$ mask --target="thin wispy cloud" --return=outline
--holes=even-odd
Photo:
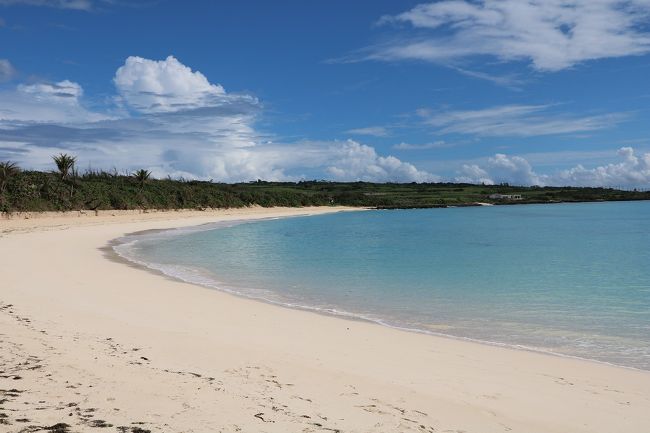
[[[29,6],[40,6],[65,9],[88,11],[92,10],[96,2],[89,0],[0,0],[0,6],[26,5]]]
[[[379,25],[404,26],[398,39],[370,47],[350,56],[348,60],[378,60],[385,61],[418,60],[454,65],[488,56],[503,62],[525,62],[537,71],[559,71],[587,61],[645,54],[650,52],[650,33],[647,25],[650,14],[650,2],[642,0],[480,0],[475,1],[445,0],[421,4],[400,14],[381,17]]]
[[[346,131],[348,134],[357,135],[361,135],[379,137],[384,137],[389,135],[389,131],[386,127],[378,126],[373,126],[371,127],[367,127],[351,129]]]
[[[16,70],[9,60],[5,59],[0,59],[0,82],[8,81],[15,77],[16,73]]]
[[[438,111],[422,109],[417,112],[425,124],[433,128],[437,134],[461,134],[481,136],[518,136],[522,137],[582,133],[599,130],[612,127],[630,118],[630,113],[611,113],[582,116],[560,112],[556,110],[554,105],[505,105],[476,110]]]
[[[135,8],[148,7],[159,2],[161,0],[0,0],[0,6],[23,6],[38,7],[62,9],[72,11],[95,12],[103,12],[112,7]]]
[[[509,88],[513,90],[521,90],[521,88],[525,82],[524,80],[513,74],[503,75],[490,74],[485,72],[472,70],[467,69],[455,66],[450,66],[452,69],[461,74],[469,77],[490,82],[496,85]]]
[[[552,168],[560,166],[565,167],[573,166],[581,164],[586,165],[592,165],[597,166],[611,161],[617,154],[617,150],[607,149],[602,149],[598,150],[559,150],[547,152],[528,152],[519,155],[528,161],[532,165],[536,167]],[[622,147],[623,141],[619,141]]]
[[[441,140],[433,142],[417,144],[402,142],[393,146],[393,149],[407,151],[411,151],[435,149],[453,147],[453,145]]]

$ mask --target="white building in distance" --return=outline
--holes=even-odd
[[[522,200],[522,196],[519,194],[490,194],[489,197],[490,199],[501,200]]]

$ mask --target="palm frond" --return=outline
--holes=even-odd
[[[72,172],[74,172],[74,166],[76,161],[76,157],[74,156],[63,153],[52,157],[55,163],[60,174],[62,179],[67,179]]]

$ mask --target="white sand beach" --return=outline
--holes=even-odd
[[[177,281],[110,258],[105,248],[111,240],[132,232],[185,226],[217,221],[342,211],[336,208],[273,209],[252,208],[236,210],[180,212],[75,214],[25,215],[0,221],[0,432],[35,431],[61,423],[69,424],[52,431],[103,432],[403,432],[642,433],[650,431],[650,373],[591,362],[401,331],[377,325],[280,307]]]

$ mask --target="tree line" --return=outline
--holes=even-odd
[[[157,180],[148,169],[140,169],[130,173],[89,169],[80,174],[75,156],[63,153],[53,156],[53,171],[22,170],[17,164],[9,161],[0,162],[0,212],[135,209],[186,209],[231,208],[257,205],[266,207],[279,206],[345,205],[384,208],[421,208],[475,205],[480,202],[499,204],[541,203],[616,200],[650,200],[650,191],[625,191],[609,188],[545,187],[528,187],[508,185],[482,185],[447,183],[386,183],[311,181],[289,182],[264,182],[230,183],[166,178]],[[489,195],[496,194],[520,194],[523,199],[515,201],[490,199]]]

